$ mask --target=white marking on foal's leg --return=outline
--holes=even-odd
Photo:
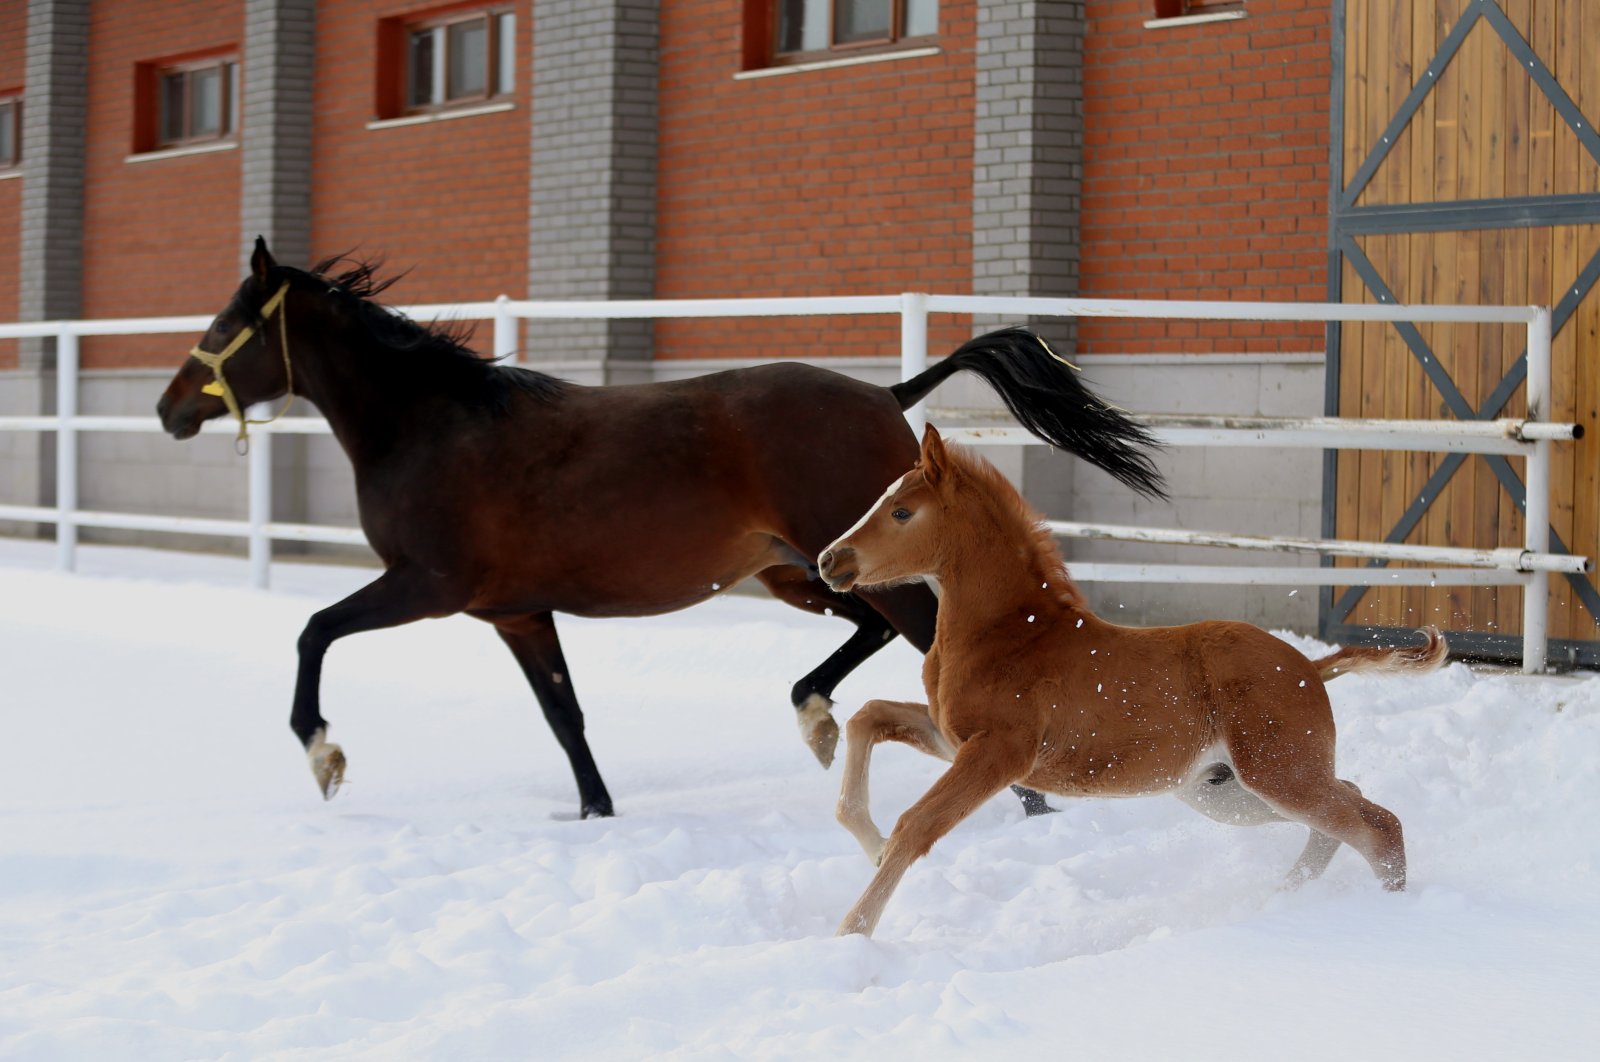
[[[871,818],[869,808],[842,795],[836,806],[836,819],[857,841],[874,866],[880,865],[887,842]]]
[[[309,765],[325,800],[331,799],[343,782],[346,765],[346,759],[340,747],[325,740],[325,729],[317,729],[306,749]]]
[[[839,729],[831,714],[832,701],[818,693],[811,693],[797,710],[797,720],[803,739],[824,768],[830,767],[833,760],[839,736]]]

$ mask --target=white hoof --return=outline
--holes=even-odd
[[[331,799],[338,790],[344,779],[346,760],[341,748],[337,745],[325,741],[325,731],[317,730],[307,748],[307,756],[312,773],[325,800]]]
[[[797,720],[804,741],[825,769],[832,765],[839,736],[839,729],[831,714],[832,702],[819,694],[811,694],[797,711]]]

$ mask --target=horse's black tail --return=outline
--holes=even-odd
[[[1092,393],[1080,382],[1076,371],[1054,353],[1038,336],[1020,327],[1010,327],[971,339],[934,367],[890,388],[903,410],[919,402],[956,371],[970,370],[990,384],[1019,422],[1040,439],[1096,465],[1136,491],[1151,497],[1165,497],[1164,480],[1148,453],[1157,446],[1151,434]]]

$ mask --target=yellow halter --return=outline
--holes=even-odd
[[[294,403],[292,368],[288,349],[286,306],[285,300],[289,290],[289,284],[287,280],[263,306],[260,314],[264,325],[276,311],[283,311],[279,329],[288,390],[285,405],[265,421],[247,419],[223,373],[223,364],[242,348],[256,333],[256,325],[247,326],[220,352],[214,353],[202,350],[197,344],[188,354],[213,371],[214,381],[202,387],[202,393],[221,397],[239,423],[239,432],[236,441],[236,449],[242,454],[248,451],[247,427],[252,424],[259,425],[269,424],[283,416]]]

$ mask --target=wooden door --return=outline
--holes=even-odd
[[[1553,420],[1582,422],[1587,438],[1553,447],[1552,549],[1593,556],[1600,553],[1600,287],[1600,139],[1590,119],[1600,119],[1600,0],[1339,0],[1335,7],[1330,226],[1330,298],[1348,302],[1543,304],[1554,308]],[[1343,417],[1489,418],[1524,414],[1525,332],[1521,326],[1348,324],[1329,330],[1329,412]],[[1328,458],[1324,503],[1324,533],[1334,537],[1489,548],[1522,544],[1524,460],[1517,458],[1360,451]],[[1383,640],[1395,629],[1433,623],[1455,633],[1451,644],[1470,653],[1520,657],[1521,589],[1507,588],[1355,588],[1323,592],[1323,636],[1343,641]],[[1552,663],[1600,664],[1600,596],[1593,577],[1553,577],[1550,627]]]

